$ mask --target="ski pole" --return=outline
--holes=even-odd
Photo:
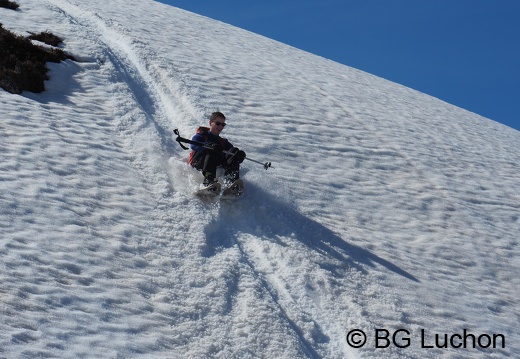
[[[213,149],[209,146],[208,146],[204,143],[187,139],[180,136],[178,129],[174,129],[173,131],[177,136],[176,140],[179,144],[184,150],[188,150],[189,148],[188,147],[183,145],[182,143],[192,144],[195,145],[208,149]],[[260,164],[267,170],[269,168],[275,168],[271,166],[271,162],[265,162],[265,163],[246,157],[245,158],[245,159],[255,163]],[[233,154],[227,151],[223,151],[223,153],[229,154]]]
[[[245,159],[255,163],[260,164],[267,170],[269,168],[275,168],[273,167],[272,167],[271,162],[265,162],[265,163],[249,158],[246,155]],[[221,151],[225,154],[229,154],[230,155],[234,154],[233,152],[225,151]],[[211,149],[210,146],[209,149]],[[206,148],[208,148],[207,146]]]
[[[275,168],[273,167],[272,167],[271,162],[267,162],[263,163],[259,161],[257,161],[247,157],[245,157],[245,159],[255,163],[263,165],[263,167],[267,170],[269,168]]]

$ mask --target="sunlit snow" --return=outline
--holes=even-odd
[[[81,61],[47,65],[51,70],[45,93],[16,95],[0,90],[0,358],[516,358],[520,353],[520,249],[520,132],[413,90],[222,23],[148,0],[18,0],[19,11],[0,8],[0,21],[6,29],[20,33],[49,31],[64,38],[63,48]],[[246,160],[241,169],[247,192],[243,198],[233,202],[203,203],[192,194],[203,178],[186,165],[187,154],[175,141],[174,128],[187,138],[216,110],[226,113],[228,125],[222,134],[254,160],[273,162],[270,170]],[[348,344],[349,333],[357,328],[367,335],[367,343],[360,350]],[[458,348],[465,332],[473,334],[477,341]],[[381,339],[387,330],[389,340],[397,330],[395,343]],[[444,349],[445,335],[453,341]],[[498,338],[495,346],[485,341]]]

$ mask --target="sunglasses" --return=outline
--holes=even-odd
[[[219,126],[225,127],[226,125],[226,123],[218,122],[220,121],[215,121],[215,123],[218,127]]]

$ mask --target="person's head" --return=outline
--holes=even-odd
[[[210,132],[216,135],[219,135],[221,131],[222,131],[226,124],[225,122],[226,118],[223,113],[219,112],[214,112],[210,115],[209,124],[210,128]]]

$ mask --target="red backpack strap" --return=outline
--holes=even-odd
[[[198,134],[202,133],[203,134],[207,134],[208,131],[209,133],[210,128],[205,126],[199,126],[196,132]]]

